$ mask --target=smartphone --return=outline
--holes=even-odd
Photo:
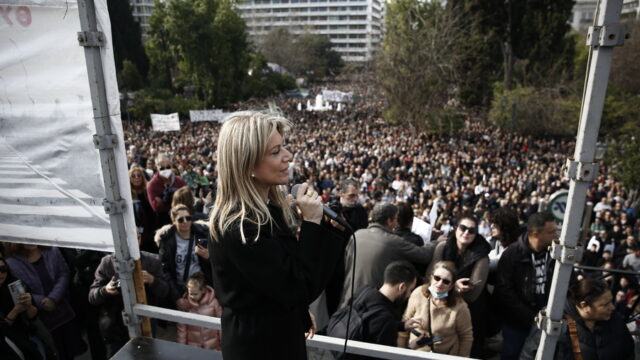
[[[469,285],[474,286],[479,284],[482,283],[482,280],[476,280],[474,281],[468,280],[463,282],[464,285],[469,286]]]
[[[19,301],[19,296],[20,296],[26,293],[26,290],[21,280],[17,280],[13,282],[8,284],[8,288],[12,297],[14,304],[18,304],[20,300]]]
[[[204,248],[207,248],[208,244],[208,239],[206,238],[198,238],[197,241],[197,245],[198,245]]]
[[[421,340],[417,342],[417,345],[421,347],[426,346],[433,346],[433,344],[437,343],[442,341],[442,336],[436,336],[438,335],[430,337],[426,337]],[[421,333],[415,329],[411,329],[411,333],[418,337],[422,336],[422,333]]]

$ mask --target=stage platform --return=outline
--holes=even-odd
[[[182,359],[189,360],[223,360],[221,352],[194,347],[158,339],[140,337],[131,340],[110,359],[115,360],[178,360]]]

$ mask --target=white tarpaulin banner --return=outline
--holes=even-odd
[[[353,102],[354,98],[354,96],[352,92],[343,92],[336,90],[322,90],[322,96],[325,101],[334,102],[349,102],[349,103]]]
[[[96,133],[84,49],[78,43],[78,33],[81,29],[76,1],[56,0],[0,0],[0,119],[0,240],[47,245],[113,251],[113,238],[109,221],[102,205],[105,194],[99,155],[94,146],[92,136]],[[116,151],[117,178],[120,183],[122,197],[130,210],[131,200],[115,71],[113,60],[110,24],[105,0],[100,0],[95,2],[99,30],[105,34],[106,45],[101,49],[112,132],[119,138]],[[132,211],[125,211],[125,226],[130,243],[135,242],[135,226]],[[140,257],[136,246],[130,246],[133,258]]]
[[[189,113],[191,122],[216,121],[222,123],[225,118],[230,114],[224,113],[222,109],[213,109],[211,110],[190,110]]]
[[[162,132],[171,131],[180,131],[179,114],[177,113],[173,113],[168,115],[162,114],[150,114],[152,125],[154,131],[164,131]]]

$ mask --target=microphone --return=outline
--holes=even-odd
[[[353,230],[349,224],[341,217],[334,211],[328,207],[324,205],[322,205],[324,215],[337,222],[341,225],[347,229],[353,234]],[[298,190],[301,184],[295,184],[291,189],[291,195],[292,195],[294,199],[296,199]]]

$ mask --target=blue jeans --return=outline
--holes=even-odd
[[[502,332],[503,342],[502,349],[501,360],[517,360],[519,357],[521,351],[529,332],[511,326],[503,322],[502,327]]]

